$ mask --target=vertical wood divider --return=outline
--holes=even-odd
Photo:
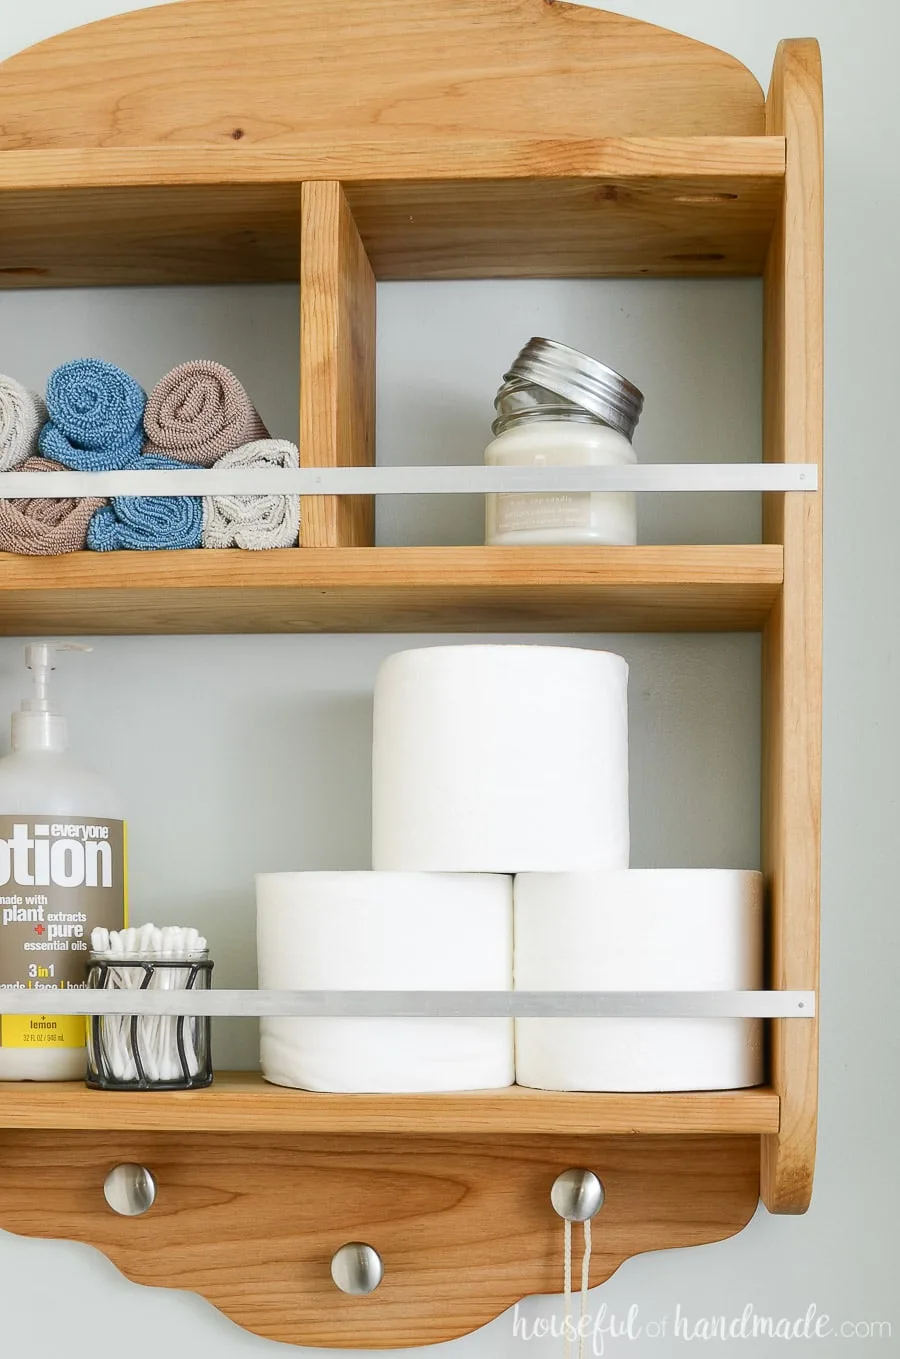
[[[375,462],[375,350],[376,300],[374,275],[341,186],[337,181],[313,181],[302,184],[300,295],[300,461],[303,466],[370,466]],[[372,497],[302,497],[300,545],[314,547],[365,546],[374,545],[374,501]]]
[[[764,496],[763,539],[784,545],[784,586],[763,635],[763,863],[770,903],[770,985],[776,988],[817,989],[819,972],[820,810],[821,771],[822,493],[818,493]],[[785,136],[787,159],[783,206],[766,265],[764,296],[764,459],[822,463],[823,190],[821,65],[818,44],[809,38],[782,42],[777,51],[767,102],[767,134]],[[809,1207],[814,1169],[817,1109],[818,1021],[772,1021],[770,1061],[772,1082],[781,1099],[780,1133],[763,1136],[761,1193],[770,1212],[799,1213]]]

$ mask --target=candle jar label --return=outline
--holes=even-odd
[[[497,496],[497,531],[501,533],[530,530],[565,528],[589,528],[591,523],[591,493],[560,493],[550,494],[506,494]]]

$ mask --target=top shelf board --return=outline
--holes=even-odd
[[[782,195],[785,170],[785,139],[751,136],[559,140],[421,141],[406,150],[363,142],[335,153],[327,145],[301,153],[237,143],[232,147],[101,148],[0,151],[0,286],[10,288],[296,281],[299,267],[300,183],[331,178],[341,181],[376,276],[383,280],[509,277],[649,277],[761,275]]]

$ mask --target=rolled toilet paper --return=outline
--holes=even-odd
[[[354,990],[512,990],[512,884],[508,876],[350,872],[263,873],[257,876],[258,985],[269,989]],[[509,1020],[445,1019],[275,1018],[261,1020],[261,1064],[264,1077],[272,1083],[317,1091],[348,1092],[430,1092],[504,1087],[514,1082],[513,1023]]]
[[[761,988],[763,980],[762,936],[763,900],[761,873],[746,871],[706,870],[633,870],[607,873],[522,875],[515,880],[515,988],[523,990],[741,990]],[[607,1091],[665,1091],[743,1088],[763,1081],[762,1022],[756,1019],[584,1019],[521,1020],[516,1022],[516,1078],[520,1085],[556,1090]]]
[[[601,651],[549,646],[475,645],[422,648],[393,654],[380,666],[375,685],[373,764],[373,862],[375,869],[499,873],[625,868],[629,861],[627,665],[621,656]]]

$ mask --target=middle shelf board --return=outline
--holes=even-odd
[[[753,631],[762,629],[783,584],[783,548],[777,544],[744,545],[530,548],[443,547],[283,549],[256,553],[235,550],[87,553],[41,558],[0,554],[0,635],[89,635],[371,632]]]
[[[435,1094],[322,1094],[268,1085],[258,1073],[219,1073],[209,1090],[173,1092],[104,1092],[89,1090],[81,1083],[5,1083],[0,1094],[0,1129],[28,1129],[175,1132],[298,1133],[513,1136],[539,1134],[576,1136],[598,1134],[774,1134],[779,1130],[780,1100],[768,1086],[732,1091],[627,1094],[540,1091],[517,1086],[498,1090]]]

